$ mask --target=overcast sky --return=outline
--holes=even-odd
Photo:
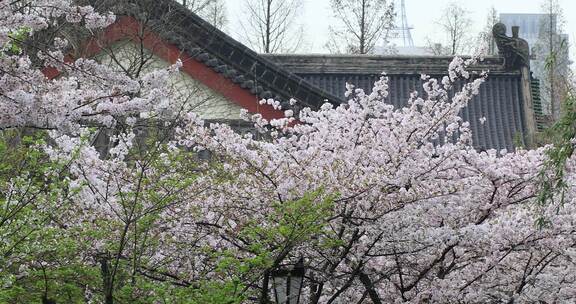
[[[477,33],[485,24],[489,10],[492,6],[500,13],[540,13],[542,0],[411,0],[405,0],[408,23],[413,27],[412,34],[415,45],[425,45],[427,36],[433,40],[438,35],[435,29],[435,23],[441,14],[444,7],[451,2],[458,2],[470,12],[470,16],[474,22],[473,32]],[[329,0],[304,0],[304,5],[299,22],[304,25],[306,46],[303,52],[310,53],[326,53],[325,45],[329,25],[334,23]],[[576,0],[558,0],[564,11],[564,32],[568,34],[571,45],[576,41]],[[235,38],[239,38],[239,31],[238,20],[243,15],[242,0],[226,0],[229,19],[228,30]],[[571,58],[575,58],[576,47],[571,47]]]

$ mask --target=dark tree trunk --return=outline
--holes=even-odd
[[[271,46],[270,48],[271,40],[271,25],[272,27],[271,20],[271,10],[272,0],[268,0],[267,2],[266,13],[266,23],[265,25],[266,29],[265,36],[264,49],[264,53],[271,53]]]
[[[45,294],[42,298],[42,304],[56,304],[56,301],[53,300],[48,298]]]
[[[101,272],[103,282],[104,302],[106,304],[112,304],[114,303],[113,296],[113,287],[109,264],[107,258],[103,256],[100,260]]]
[[[270,273],[269,271],[266,271],[263,276],[262,283],[262,290],[260,298],[260,304],[268,304],[270,303],[269,296],[269,288],[268,290]]]
[[[365,47],[366,49],[366,31],[365,27],[366,21],[366,1],[364,0],[362,2],[362,8],[360,24],[360,38],[359,53],[361,54],[365,54],[367,53]]]

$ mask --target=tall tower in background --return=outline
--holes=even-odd
[[[396,21],[396,25],[392,32],[392,37],[397,41],[403,44],[400,46],[407,47],[413,47],[414,43],[411,35],[411,31],[413,28],[408,25],[408,23],[405,5],[405,0],[399,0],[401,1],[396,0],[395,7],[400,7],[400,11],[397,17]]]

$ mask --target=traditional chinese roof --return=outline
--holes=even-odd
[[[173,0],[86,0],[101,11],[111,10],[118,15],[128,16],[143,23],[149,29],[192,59],[255,96],[250,102],[257,103],[259,98],[273,98],[282,102],[282,107],[298,111],[302,107],[317,108],[326,101],[336,104],[343,102],[346,81],[369,91],[382,72],[386,72],[390,79],[390,89],[389,102],[398,107],[406,105],[410,92],[422,90],[421,74],[440,77],[446,74],[451,57],[411,56],[329,55],[266,55],[258,54],[211,25]],[[511,67],[509,56],[496,56],[487,58],[472,70],[490,70],[490,76],[471,103],[461,113],[463,119],[470,122],[474,144],[479,149],[512,149],[516,146],[526,144],[526,135],[531,119],[526,119],[526,102],[532,100],[523,89],[523,76],[519,67]],[[288,102],[291,97],[300,101],[296,106],[290,106]],[[483,124],[480,118],[487,118]],[[460,84],[453,89],[459,89]]]
[[[289,107],[289,100],[294,97],[302,106],[316,108],[326,101],[336,104],[341,104],[342,100],[319,88],[306,82],[301,78],[248,48],[216,28],[174,0],[89,0],[90,4],[100,11],[109,10],[120,16],[130,16],[143,23],[166,41],[177,46],[181,51],[186,53],[197,61],[202,63],[251,93],[260,98],[273,98],[282,102],[284,108]]]
[[[389,92],[388,101],[398,107],[406,106],[410,92],[418,91],[423,94],[421,74],[426,74],[436,78],[447,74],[447,68],[453,57],[399,56],[344,55],[263,55],[309,82],[333,95],[344,98],[345,86],[347,82],[365,90],[370,91],[375,81],[385,72],[389,78]],[[480,87],[480,92],[460,114],[463,119],[470,122],[474,146],[480,149],[494,148],[511,150],[518,144],[524,145],[523,135],[525,130],[522,105],[521,74],[519,70],[512,70],[504,68],[504,57],[488,57],[478,65],[471,67],[472,71],[489,70],[489,79]],[[454,86],[454,90],[460,90],[461,84]],[[480,122],[485,116],[486,122]]]

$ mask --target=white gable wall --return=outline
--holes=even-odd
[[[204,119],[225,120],[239,119],[242,107],[229,100],[218,92],[214,91],[184,72],[180,72],[179,74],[172,77],[170,81],[171,89],[173,94],[183,105],[187,110],[191,110]],[[121,41],[102,51],[96,58],[101,62],[107,64],[117,69],[122,70],[132,75],[136,75],[140,69],[140,75],[153,70],[169,67],[171,64],[155,55],[147,49],[143,49],[138,45],[130,41]],[[142,66],[142,58],[145,62]]]

